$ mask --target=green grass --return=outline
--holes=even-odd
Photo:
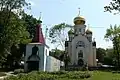
[[[120,73],[115,73],[109,72],[105,71],[107,72],[103,71],[94,71],[92,72],[91,70],[92,77],[89,79],[83,79],[86,80],[120,80]]]

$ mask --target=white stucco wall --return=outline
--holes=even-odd
[[[88,60],[88,54],[90,50],[89,49],[89,42],[85,36],[79,35],[80,36],[76,36],[72,41],[72,57],[71,61],[72,59],[72,64],[76,63],[77,65],[78,57],[77,59],[78,55],[77,52],[78,54],[78,52],[81,48],[78,48],[78,50],[76,50],[76,43],[79,41],[83,41],[85,44],[85,48],[82,48],[82,49],[84,53],[83,54],[84,57],[83,57],[86,63]]]
[[[51,56],[47,56],[47,62],[46,67],[46,71],[51,72],[55,71],[59,71],[60,69],[60,60],[57,59]]]

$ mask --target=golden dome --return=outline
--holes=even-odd
[[[92,31],[88,29],[86,30],[86,34],[92,34]]]
[[[75,17],[74,20],[74,24],[77,25],[81,25],[85,24],[85,18],[81,16],[77,16],[79,17]]]

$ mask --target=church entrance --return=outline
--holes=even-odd
[[[28,64],[28,71],[39,70],[39,61],[29,61],[27,62]]]
[[[78,60],[78,65],[81,66],[85,65],[84,64],[84,61],[81,59]]]
[[[32,49],[32,53],[28,58],[28,62],[27,60],[28,66],[28,71],[39,70],[39,64],[40,58],[38,54],[37,55],[38,51],[39,48],[35,45]]]

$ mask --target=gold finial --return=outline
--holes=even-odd
[[[43,12],[40,12],[40,15],[39,20],[41,20],[41,13]]]
[[[79,11],[78,16],[80,16],[80,8],[78,8]]]

